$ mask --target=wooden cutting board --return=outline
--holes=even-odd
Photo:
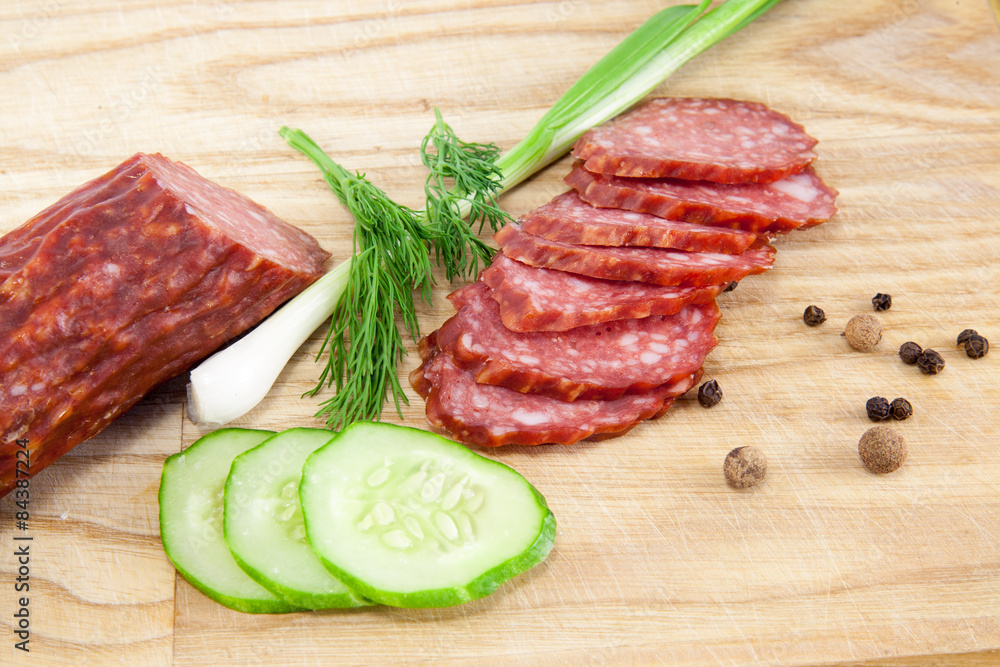
[[[840,192],[840,213],[826,225],[779,239],[776,267],[719,299],[725,313],[705,376],[719,381],[726,398],[710,411],[686,396],[664,418],[599,444],[487,452],[523,473],[545,495],[560,523],[555,549],[545,563],[477,603],[441,610],[378,609],[269,616],[237,614],[206,599],[174,572],[159,543],[157,492],[162,461],[204,433],[185,417],[185,377],[166,384],[108,429],[32,480],[29,530],[16,531],[13,498],[0,500],[0,664],[46,664],[377,664],[984,665],[1000,663],[1000,352],[973,362],[953,342],[967,326],[999,341],[1000,149],[1000,32],[986,0],[874,0],[863,3],[786,0],[762,20],[682,68],[658,93],[757,99],[791,115],[819,139],[817,171]],[[350,252],[351,221],[309,164],[275,134],[282,124],[303,128],[348,168],[360,170],[405,203],[420,207],[423,172],[416,152],[437,105],[463,138],[511,147],[581,73],[663,3],[646,0],[527,0],[211,1],[13,0],[0,7],[0,231],[8,231],[73,188],[140,150],[161,152],[245,193],[316,236],[339,262]],[[909,398],[915,415],[896,425],[910,444],[910,458],[898,472],[878,478],[861,467],[855,445],[868,423],[863,404],[873,395]],[[318,334],[295,357],[268,398],[238,424],[273,429],[314,424],[314,402],[298,398],[317,378]],[[839,333],[878,291],[894,296],[881,348],[868,354],[850,351]],[[763,448],[771,464],[766,483],[742,493],[725,485],[720,466],[731,447],[752,444]],[[30,541],[30,655],[15,649],[17,613],[15,533]],[[505,196],[502,203],[515,216],[561,192],[567,158]],[[938,349],[948,366],[933,378],[900,363],[895,351],[907,339]],[[427,333],[450,313],[443,277],[419,321]],[[825,308],[827,324],[808,329],[800,317],[809,303]],[[425,427],[421,401],[412,393],[401,422]],[[400,368],[402,377],[417,363],[412,353]]]

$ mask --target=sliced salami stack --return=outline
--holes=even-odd
[[[815,225],[830,219],[835,213],[837,192],[825,184],[812,168],[816,140],[786,116],[756,103],[726,99],[660,98],[648,102],[606,124],[588,131],[574,144],[573,155],[581,160],[565,180],[585,202],[597,207],[626,209],[672,220],[733,228],[772,235]]]
[[[732,282],[768,270],[776,259],[770,236],[822,223],[835,213],[836,191],[825,185],[813,169],[815,140],[790,119],[757,103],[730,100],[656,99],[582,136],[573,151],[580,160],[565,180],[574,188],[503,228],[494,238],[501,250],[476,282],[448,295],[458,312],[420,343],[422,363],[410,376],[411,385],[425,398],[428,422],[464,442],[480,446],[562,444],[622,435],[641,421],[661,417],[678,397],[699,383],[707,356],[718,342],[713,330],[722,315],[714,299]]]
[[[737,255],[688,252],[659,248],[583,246],[553,241],[525,233],[517,223],[510,223],[494,236],[504,254],[511,258],[532,266],[556,269],[600,279],[637,281],[664,286],[704,286],[729,283],[749,275],[765,271],[773,264],[775,251],[769,244],[760,243]]]
[[[810,227],[827,220],[837,211],[834,203],[837,193],[822,182],[811,167],[773,183],[718,184],[702,181],[685,181],[677,179],[628,178],[589,172],[579,164],[565,179],[566,183],[576,189],[582,199],[594,206],[625,209],[698,224],[736,228],[752,232],[772,234],[785,233],[803,227]]]
[[[564,332],[513,332],[503,325],[497,304],[488,285],[479,281],[458,291],[452,298],[461,308],[437,331],[437,347],[452,357],[456,364],[472,373],[477,382],[506,387],[519,392],[543,394],[565,401],[584,399],[612,400],[633,393],[642,393],[663,385],[671,385],[698,370],[707,354],[718,342],[712,332],[721,314],[714,302],[686,306],[675,314],[623,320],[577,327]]]
[[[664,286],[635,281],[599,279],[560,270],[533,267],[498,253],[489,268],[482,273],[481,280],[492,288],[492,297],[497,301],[502,321],[507,328],[515,332],[538,331],[563,331],[577,327],[618,320],[645,318],[654,315],[671,315],[687,305],[711,302],[725,286],[716,284],[702,287],[682,286]]]
[[[470,372],[460,367],[451,356],[440,351],[436,344],[436,333],[422,340],[421,351],[423,362],[411,375],[410,382],[427,401],[426,413],[429,423],[450,432],[455,438],[465,443],[488,447],[512,444],[533,445],[548,443],[572,444],[584,439],[599,439],[621,435],[641,421],[659,417],[670,407],[674,399],[696,385],[701,376],[700,369],[669,384],[641,394],[630,394],[614,400],[595,400],[581,399],[569,402],[540,394],[522,393],[498,386],[477,382]]]
[[[630,177],[674,178],[722,183],[773,182],[801,171],[817,157],[812,149],[817,143],[799,124],[759,103],[726,99],[661,98],[651,100],[610,122],[586,132],[575,144],[573,154],[584,161],[587,171]]]
[[[582,200],[576,192],[568,192],[555,197],[552,201],[523,217],[520,225],[526,233],[558,242],[581,245],[657,247],[696,252],[710,252],[728,254],[740,254],[758,240],[757,234],[740,230],[721,230],[687,222],[671,220],[644,213],[623,213],[617,210],[597,208]]]

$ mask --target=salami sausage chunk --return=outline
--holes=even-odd
[[[649,214],[613,208],[597,208],[583,201],[574,190],[557,196],[550,202],[522,217],[519,222],[526,233],[567,243],[584,245],[658,247],[697,252],[713,252],[738,255],[752,245],[759,235],[739,230],[668,220]]]
[[[769,183],[800,172],[817,157],[812,150],[817,141],[789,118],[758,103],[728,99],[658,98],[649,101],[603,125],[586,132],[575,144],[572,154],[584,160],[586,169],[592,172],[630,177],[674,178],[722,183]]]
[[[321,276],[328,255],[313,239],[240,194],[207,181],[190,168],[157,155],[137,154],[106,174],[83,185],[0,240],[0,274],[6,278],[0,287],[0,486],[0,495],[15,486],[17,441],[28,442],[31,473],[37,473],[74,446],[98,433],[159,383],[177,375],[233,337],[259,322],[272,310]]]
[[[511,258],[533,266],[560,270],[608,280],[629,280],[664,285],[709,286],[738,281],[747,275],[761,273],[774,265],[775,247],[760,242],[740,255],[712,253],[695,253],[655,248],[626,248],[576,245],[553,241],[525,233],[516,223],[510,223],[493,236],[505,255]]]
[[[577,327],[616,320],[644,318],[653,315],[671,315],[689,304],[710,302],[725,288],[722,284],[700,287],[662,286],[639,282],[604,280],[562,271],[529,266],[498,253],[489,267],[482,273],[481,280],[492,288],[491,295],[499,304],[502,321],[507,328],[516,331],[563,331]]]
[[[507,387],[519,392],[544,394],[565,401],[581,399],[615,400],[626,394],[647,392],[662,385],[675,383],[702,366],[706,356],[718,342],[713,332],[721,313],[714,302],[688,306],[676,314],[618,321],[576,328],[565,332],[514,332],[503,326],[496,301],[490,295],[490,288],[480,281],[461,289],[454,302],[461,304],[458,313],[443,324],[437,335],[438,347],[452,357],[456,364],[472,373],[477,382]]]
[[[523,394],[503,387],[477,383],[471,373],[457,366],[449,355],[439,352],[435,345],[425,345],[432,351],[425,355],[424,363],[411,374],[410,380],[414,387],[426,400],[426,413],[429,424],[450,432],[455,439],[469,444],[487,447],[510,445],[569,444],[585,439],[601,439],[624,434],[642,420],[660,417],[670,407],[674,398],[696,385],[701,375],[701,368],[671,385],[659,387],[647,393],[628,395],[613,401],[585,400],[566,402],[535,394]]]
[[[813,226],[829,219],[836,213],[837,191],[827,186],[810,166],[800,173],[769,184],[716,184],[705,181],[687,181],[676,179],[627,178],[592,173],[578,164],[564,180],[577,191],[583,200],[597,207],[617,208],[646,213],[673,220],[681,220],[700,224],[734,228],[757,233],[785,233],[797,228]]]

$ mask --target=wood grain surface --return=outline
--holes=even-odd
[[[13,497],[0,500],[0,665],[416,664],[937,665],[1000,665],[1000,351],[973,362],[953,342],[967,326],[1000,341],[998,246],[1000,242],[1000,33],[988,0],[785,0],[761,20],[684,67],[656,93],[752,99],[790,114],[819,139],[817,170],[841,195],[835,220],[779,240],[776,266],[719,298],[724,314],[705,377],[718,379],[726,398],[709,411],[688,395],[663,417],[615,440],[572,446],[486,452],[520,471],[546,496],[560,524],[549,560],[482,601],[439,610],[372,609],[265,616],[238,614],[211,602],[175,573],[159,542],[157,492],[163,460],[204,433],[185,416],[184,376],[159,388],[117,422],[32,480],[29,531],[16,531]],[[404,203],[420,207],[424,174],[416,151],[437,106],[462,137],[510,148],[585,69],[664,3],[647,0],[464,0],[288,0],[10,0],[0,4],[0,232],[12,229],[73,188],[139,151],[158,151],[246,194],[316,236],[339,262],[350,253],[351,221],[310,165],[275,134],[282,124],[303,128],[349,169],[361,170]],[[863,403],[873,395],[908,397],[915,415],[896,425],[909,442],[910,458],[898,472],[878,478],[863,469],[855,447],[868,422]],[[268,398],[238,424],[265,429],[313,425],[314,402],[298,398],[316,379],[317,334],[297,354]],[[868,354],[851,351],[839,333],[878,291],[894,295],[882,346]],[[720,466],[731,447],[762,446],[771,464],[766,482],[742,493],[725,485]],[[16,649],[15,535],[31,535],[29,654]],[[566,158],[503,197],[504,207],[517,216],[562,191]],[[900,363],[895,350],[908,339],[939,350],[948,366],[933,378]],[[418,315],[424,332],[435,329],[450,313],[444,279]],[[804,326],[801,312],[810,303],[823,307],[830,319],[818,329]],[[420,398],[412,392],[401,422],[426,427]],[[402,377],[417,363],[411,352],[400,370]]]

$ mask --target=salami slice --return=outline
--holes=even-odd
[[[721,314],[714,302],[688,306],[673,315],[618,321],[576,328],[565,332],[513,332],[502,324],[498,306],[486,284],[478,282],[463,288],[457,302],[462,304],[457,314],[445,322],[438,331],[437,340],[440,349],[450,355],[459,366],[473,373],[477,382],[502,386],[519,392],[544,394],[565,401],[584,399],[614,400],[630,393],[643,393],[665,384],[673,384],[702,366],[705,358],[718,342],[713,332]]]
[[[0,262],[7,278],[0,287],[0,476],[0,495],[14,487],[18,440],[30,450],[31,472],[35,474],[74,446],[99,432],[159,383],[177,375],[228,340],[257,323],[281,303],[321,276],[327,254],[313,239],[240,194],[207,181],[190,168],[157,155],[137,154],[105,175],[83,185],[0,240]]]
[[[481,280],[492,288],[491,295],[498,302],[502,321],[507,328],[516,331],[565,331],[576,327],[623,319],[634,319],[657,315],[671,315],[690,303],[705,303],[713,300],[724,288],[723,284],[699,287],[664,286],[632,281],[615,281],[598,279],[567,272],[529,266],[498,253],[490,266],[481,274]]]
[[[432,346],[432,352],[425,356],[423,364],[411,374],[410,380],[414,387],[426,400],[426,413],[429,424],[447,430],[456,439],[468,444],[489,447],[510,445],[571,444],[587,439],[602,439],[624,434],[642,420],[660,417],[670,406],[675,398],[697,384],[702,371],[698,369],[674,383],[643,394],[632,394],[613,401],[585,400],[566,402],[535,394],[524,394],[501,387],[477,383],[472,374],[456,365],[451,357]]]
[[[739,255],[712,253],[694,253],[658,248],[623,248],[567,244],[528,234],[516,223],[509,223],[494,236],[504,254],[513,259],[532,266],[561,270],[602,279],[639,281],[660,285],[704,286],[725,284],[742,279],[747,275],[761,273],[773,265],[776,250],[772,246],[761,241]]]
[[[769,184],[716,184],[703,181],[633,178],[595,174],[577,165],[565,179],[566,183],[577,190],[583,200],[597,207],[618,208],[647,213],[664,218],[708,225],[735,228],[757,233],[785,233],[797,228],[814,226],[830,219],[836,212],[837,191],[826,185],[810,166],[800,173]]]
[[[527,233],[567,243],[585,245],[659,247],[698,252],[714,252],[739,255],[757,240],[757,234],[739,230],[668,220],[649,214],[613,208],[597,208],[583,201],[574,190],[557,196],[550,202],[522,217],[519,222]]]
[[[679,98],[658,98],[649,101],[609,122],[587,132],[574,144],[573,155],[584,160],[586,169],[592,172],[629,177],[673,178],[710,181],[718,183],[770,183],[800,172],[817,157],[812,149],[818,141],[806,133],[803,127],[786,116],[758,103],[728,99]]]

